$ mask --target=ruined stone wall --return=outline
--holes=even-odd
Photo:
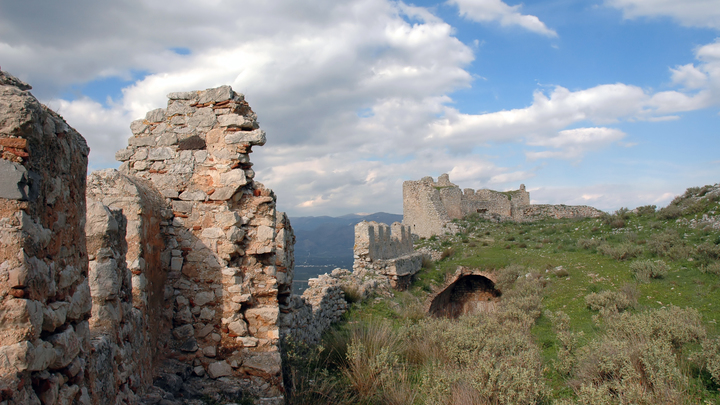
[[[162,217],[161,230],[166,248],[162,249],[160,269],[166,269],[167,291],[163,291],[166,320],[172,324],[172,333],[167,335],[166,355],[192,366],[197,377],[220,378],[242,385],[240,379],[248,377],[258,379],[259,396],[282,398],[279,345],[282,312],[289,312],[292,279],[294,238],[287,216],[276,211],[274,193],[253,180],[254,174],[249,157],[253,147],[265,144],[265,133],[258,128],[255,114],[244,100],[243,95],[235,93],[228,85],[214,89],[170,94],[167,108],[150,111],[144,119],[134,121],[131,126],[133,134],[126,149],[118,152],[116,157],[123,162],[120,173],[146,180],[166,199],[167,214]]]
[[[91,300],[88,282],[88,263],[85,242],[85,177],[89,150],[84,139],[58,115],[39,103],[29,92],[30,86],[0,71],[0,240],[2,244],[0,251],[0,403],[24,405],[66,403],[90,404],[86,374],[87,357],[90,353],[89,323]]]
[[[536,204],[538,205],[531,205],[522,209],[520,217],[522,221],[532,221],[538,219],[553,218],[557,219],[564,218],[596,218],[602,216],[604,213],[598,209],[588,206],[546,205]]]
[[[599,210],[585,206],[545,205],[531,205],[529,194],[523,185],[517,190],[502,192],[485,189],[479,190],[465,189],[461,192],[458,186],[450,182],[448,174],[442,174],[436,184],[430,176],[417,181],[407,181],[403,183],[403,223],[410,226],[413,234],[419,237],[429,237],[455,231],[451,220],[463,218],[470,214],[478,214],[487,218],[499,220],[530,221],[545,218],[597,217],[603,213]]]
[[[339,320],[348,307],[342,288],[343,280],[342,276],[347,275],[348,270],[336,269],[330,274],[321,275],[308,281],[308,287],[301,296],[292,295],[291,310],[286,312],[283,320],[286,325],[285,331],[287,331],[287,337],[297,342],[303,342],[310,345],[319,343],[323,333],[333,323]]]
[[[394,288],[406,288],[414,275],[422,267],[422,254],[414,252],[410,227],[397,222],[390,226],[381,223],[362,221],[355,226],[354,264],[353,271],[361,273],[366,272],[373,272],[386,276]]]
[[[410,227],[411,233],[420,237],[429,237],[443,232],[450,219],[432,177],[426,177],[418,181],[405,181],[403,184],[403,224]]]

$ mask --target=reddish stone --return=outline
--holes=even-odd
[[[10,148],[22,149],[26,149],[27,145],[27,140],[23,138],[0,138],[0,146],[2,146]]]

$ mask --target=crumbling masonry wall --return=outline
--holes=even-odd
[[[131,126],[133,135],[127,148],[115,155],[123,163],[120,172],[130,178],[145,179],[165,199],[160,232],[165,239],[161,259],[166,278],[163,294],[164,321],[173,326],[164,341],[163,354],[190,365],[197,377],[224,378],[228,384],[245,387],[250,380],[260,396],[283,401],[279,346],[282,311],[290,311],[294,237],[286,215],[275,210],[275,195],[255,180],[249,156],[253,147],[265,144],[265,133],[258,128],[255,114],[244,100],[227,85],[215,89],[170,94],[167,108],[150,111],[143,120],[134,121]]]
[[[86,374],[87,357],[90,352],[90,338],[89,323],[91,300],[88,282],[88,262],[85,244],[85,177],[89,150],[84,139],[58,115],[39,103],[30,93],[30,86],[0,71],[0,240],[2,244],[0,251],[0,404],[24,405],[66,403],[90,404]]]
[[[409,226],[413,234],[419,237],[430,237],[448,232],[452,233],[456,231],[451,223],[452,219],[460,219],[470,214],[476,214],[490,219],[521,221],[532,221],[545,218],[599,217],[602,211],[586,206],[546,205],[531,205],[529,194],[522,184],[518,190],[499,192],[487,189],[477,190],[467,188],[462,191],[457,185],[451,183],[447,174],[442,174],[436,183],[430,176],[417,181],[404,181],[403,186],[403,224]]]
[[[354,264],[352,269],[356,273],[364,273],[369,272],[381,274],[388,278],[393,288],[403,289],[410,285],[413,276],[422,268],[422,254],[414,251],[409,227],[397,222],[390,226],[381,223],[362,221],[355,226]]]

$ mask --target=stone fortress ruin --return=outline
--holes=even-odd
[[[115,154],[122,163],[119,170],[102,170],[86,176],[89,150],[84,139],[57,114],[39,103],[29,91],[32,87],[4,72],[0,72],[0,273],[0,405],[183,403],[202,397],[238,400],[243,393],[253,394],[259,404],[284,404],[280,340],[289,335],[308,342],[316,342],[323,330],[347,308],[340,285],[329,277],[315,280],[303,296],[292,296],[294,235],[286,214],[276,211],[276,195],[255,180],[249,154],[267,140],[245,98],[227,86],[201,91],[170,93],[167,107],[148,112],[145,118],[133,122],[128,147]]]
[[[559,205],[530,204],[530,197],[523,184],[518,190],[500,192],[486,189],[476,190],[468,188],[462,190],[456,185],[451,183],[447,174],[443,174],[435,181],[429,176],[417,181],[404,181],[403,186],[403,224],[409,226],[413,235],[424,238],[455,231],[451,222],[454,219],[461,219],[470,214],[477,214],[486,218],[498,220],[531,221],[546,218],[564,218],[599,217],[604,213],[592,207]]]

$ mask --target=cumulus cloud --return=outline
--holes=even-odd
[[[719,104],[720,45],[716,42],[696,49],[697,62],[669,70],[674,89],[657,93],[624,83],[604,84],[585,89],[571,90],[561,86],[536,91],[526,107],[481,114],[466,114],[453,107],[451,94],[474,83],[467,68],[474,58],[473,50],[455,38],[452,27],[424,8],[386,0],[312,1],[272,0],[246,3],[216,0],[212,7],[182,0],[169,9],[161,0],[135,0],[100,6],[89,0],[76,0],[61,6],[37,0],[25,0],[22,7],[4,1],[0,7],[0,57],[3,67],[33,84],[35,94],[60,113],[89,140],[92,169],[114,165],[114,151],[126,147],[130,122],[154,108],[165,106],[168,92],[201,89],[227,84],[245,95],[268,134],[268,145],[253,151],[257,180],[277,191],[280,207],[296,215],[340,214],[361,211],[401,211],[402,181],[446,173],[462,187],[507,189],[536,175],[538,167],[507,166],[478,152],[486,145],[515,142],[525,149],[527,159],[582,159],[587,153],[620,142],[627,135],[611,126],[623,121],[677,119],[677,113]],[[452,0],[468,18],[517,25],[550,37],[555,34],[537,19],[499,1]],[[141,76],[123,89],[121,98],[103,103],[86,98],[71,100],[57,97],[57,89],[105,77],[135,78]],[[599,194],[586,189],[585,195]]]
[[[538,17],[531,15],[525,15],[520,13],[521,5],[510,6],[500,0],[448,0],[447,3],[458,7],[460,15],[473,21],[480,22],[498,22],[503,26],[519,26],[529,31],[550,37],[557,37],[557,33],[553,30],[548,28]]]
[[[618,141],[625,137],[625,133],[616,129],[600,127],[594,127],[592,128],[580,128],[560,131],[556,136],[545,138],[532,139],[528,141],[528,145],[537,146],[542,146],[554,148],[555,150],[535,152],[526,152],[527,159],[532,160],[544,158],[555,158],[573,160],[579,159],[590,150],[596,150]]]
[[[625,18],[631,19],[639,17],[670,17],[686,26],[706,27],[716,29],[720,29],[720,8],[715,0],[684,0],[680,1],[674,0],[606,0],[606,4],[622,10]]]

